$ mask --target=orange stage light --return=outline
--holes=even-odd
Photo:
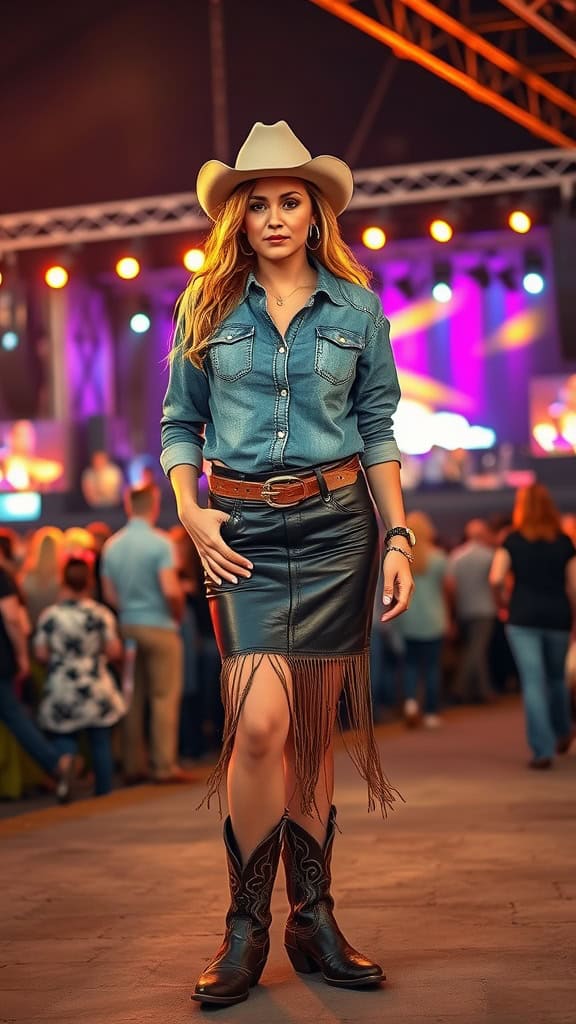
[[[205,260],[205,255],[203,250],[198,248],[192,248],[184,253],[183,260],[184,265],[187,270],[193,273],[199,271],[203,267]]]
[[[435,219],[430,225],[429,229],[431,237],[437,242],[444,243],[450,241],[453,236],[453,228],[448,222],[442,219]]]
[[[69,280],[69,275],[67,270],[61,266],[53,266],[48,268],[45,274],[45,281],[48,286],[54,289],[60,289],[66,286]]]
[[[116,267],[116,272],[119,277],[125,280],[131,280],[136,278],[140,272],[140,263],[133,257],[124,257],[117,262]]]
[[[375,226],[365,228],[362,234],[362,241],[365,247],[372,250],[378,250],[384,247],[386,243],[386,235],[382,228]]]
[[[529,232],[532,226],[532,221],[530,217],[526,212],[519,210],[515,210],[510,213],[508,220],[508,224],[511,229],[516,232],[522,234]]]

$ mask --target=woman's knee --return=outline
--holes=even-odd
[[[242,714],[239,721],[235,740],[235,749],[240,756],[253,761],[257,761],[276,756],[282,756],[289,728],[289,712],[278,709],[277,711],[270,710],[257,712],[251,711]]]

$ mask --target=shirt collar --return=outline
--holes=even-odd
[[[317,272],[318,276],[317,286],[312,297],[320,293],[325,294],[333,304],[341,306],[347,305],[347,302],[342,292],[340,285],[340,279],[338,278],[325,268],[323,264],[311,257],[310,261],[312,265]],[[257,280],[253,271],[251,270],[248,275],[244,289],[243,295],[243,299],[246,299],[250,290],[253,289],[257,291],[263,292],[264,290]]]

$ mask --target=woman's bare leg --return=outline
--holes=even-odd
[[[284,758],[285,800],[289,818],[298,824],[316,839],[322,848],[325,840],[329,813],[333,801],[334,785],[334,760],[333,741],[326,752],[315,791],[315,800],[318,813],[311,816],[303,813],[301,809],[301,794],[294,773],[294,749],[292,728],[286,744]]]
[[[227,776],[228,805],[233,830],[245,864],[253,851],[278,823],[286,808],[283,754],[290,727],[290,710],[286,692],[269,658],[265,656],[256,671],[239,719]],[[250,677],[252,662],[247,657],[240,686]],[[290,696],[291,679],[288,668],[282,665]]]
[[[336,720],[338,699],[340,695],[342,682],[341,674],[331,682],[332,693],[328,695],[326,711],[331,717],[331,739],[324,756],[315,790],[315,801],[317,812],[310,815],[303,813],[301,809],[301,793],[295,773],[295,757],[294,734],[291,726],[284,751],[285,799],[290,819],[297,823],[316,839],[322,847],[324,843],[330,809],[333,802],[334,786],[334,756],[333,733]]]

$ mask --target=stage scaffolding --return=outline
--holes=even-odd
[[[536,151],[359,170],[354,173],[355,189],[350,209],[354,210],[457,199],[540,190],[557,190],[563,203],[568,204],[576,191],[576,149],[547,149]],[[5,215],[0,217],[0,257],[9,253],[48,247],[193,231],[205,231],[209,223],[198,204],[195,193],[191,192]]]

